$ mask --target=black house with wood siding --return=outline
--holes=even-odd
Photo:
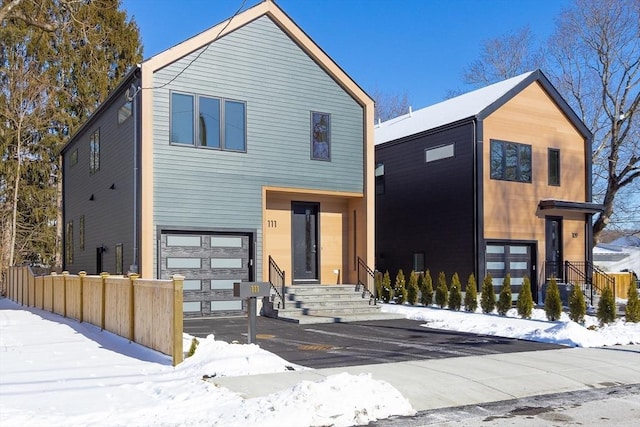
[[[474,273],[478,285],[488,272],[493,276],[496,291],[509,272],[516,299],[524,276],[530,277],[534,299],[539,285],[551,276],[561,277],[559,269],[564,260],[583,262],[591,259],[591,217],[600,207],[591,202],[591,133],[562,98],[541,71],[533,71],[376,125],[376,269],[394,276],[400,268],[405,272],[430,270],[434,281],[441,270],[449,279],[457,271],[464,286],[470,273]]]

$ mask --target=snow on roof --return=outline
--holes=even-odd
[[[410,113],[381,123],[375,127],[375,141],[376,145],[428,130],[480,114],[483,110],[497,101],[529,76],[536,71],[532,71],[444,101]]]

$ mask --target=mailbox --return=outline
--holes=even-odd
[[[270,288],[271,286],[269,282],[236,282],[234,284],[233,293],[234,297],[238,297],[243,299],[270,296]]]

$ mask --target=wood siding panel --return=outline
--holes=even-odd
[[[538,83],[533,83],[484,120],[484,181],[484,237],[488,239],[511,240],[538,240],[538,265],[545,261],[545,212],[538,211],[538,203],[544,199],[555,199],[586,202],[585,141]],[[490,179],[490,139],[515,142],[532,145],[532,183],[511,182]],[[577,214],[563,216],[563,255],[566,260],[583,261],[585,256],[585,216]],[[561,186],[548,186],[548,148],[560,149]],[[576,238],[572,233],[578,233]]]
[[[205,49],[191,54],[155,73],[153,86],[162,86],[184,69],[181,75],[161,89],[154,90],[154,223],[159,226],[240,229],[257,229],[256,248],[256,280],[266,279],[262,273],[262,186],[292,187],[335,191],[364,192],[363,109],[329,76],[267,17],[262,17],[214,42]],[[247,115],[247,153],[242,153],[169,145],[169,98],[171,90],[244,101]],[[310,116],[312,110],[331,114],[331,162],[310,160]],[[198,59],[186,68],[198,54]]]
[[[123,243],[123,268],[126,273],[133,257],[133,115],[119,125],[118,120],[118,110],[125,102],[125,96],[123,92],[97,119],[93,124],[74,137],[74,141],[66,148],[64,163],[64,222],[73,221],[73,263],[65,262],[65,269],[72,273],[83,271],[90,273],[101,273],[96,271],[96,248],[103,244],[107,249],[103,256],[103,270],[115,274],[116,259],[115,248],[117,244]],[[100,170],[90,175],[90,139],[93,132],[100,129]],[[83,214],[85,218],[85,250],[80,249],[80,218]],[[78,154],[78,164],[71,166],[70,156],[77,148]],[[95,200],[89,200],[92,194]]]
[[[434,278],[443,270],[449,279],[455,271],[465,280],[474,269],[474,249],[473,124],[469,123],[395,144],[376,145],[376,163],[384,162],[385,193],[376,197],[376,267],[382,271],[388,270],[393,277],[401,267],[406,275],[412,268],[412,253],[425,252],[425,267],[430,269]],[[425,163],[425,149],[445,145],[455,143],[454,157]]]

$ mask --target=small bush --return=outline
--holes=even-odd
[[[552,276],[546,290],[544,309],[545,309],[546,318],[551,321],[555,321],[559,319],[561,315],[562,311],[562,303],[559,289],[557,283],[556,279]]]
[[[400,269],[396,276],[395,283],[393,291],[394,295],[394,303],[401,305],[405,303],[407,299],[406,280],[402,269]]]
[[[531,284],[529,279],[526,275],[523,280],[522,288],[519,294],[517,302],[517,308],[519,316],[525,319],[529,319],[531,316],[533,308],[533,300],[531,290]]]
[[[640,302],[637,289],[635,285],[635,280],[630,285],[627,295],[627,304],[625,310],[625,317],[627,322],[633,322],[635,323],[640,322]]]
[[[503,283],[496,306],[498,313],[503,316],[506,315],[507,311],[511,308],[512,304],[512,295],[510,283],[510,275],[511,274],[507,273],[503,281]]]
[[[481,292],[481,303],[482,312],[486,314],[490,313],[494,310],[496,303],[496,298],[493,287],[493,283],[491,275],[487,274],[484,279]]]
[[[607,286],[603,291],[599,300],[596,315],[601,325],[613,322],[616,316],[616,311],[615,300],[612,289]]]
[[[457,311],[460,310],[461,304],[462,304],[461,285],[458,274],[454,273],[451,280],[451,284],[449,293],[448,304],[449,309]]]
[[[477,299],[477,286],[474,274],[472,273],[469,277],[467,282],[464,300],[464,307],[465,311],[470,312],[475,312],[478,304]]]
[[[572,321],[579,323],[584,323],[584,318],[586,314],[586,304],[583,292],[578,285],[573,285],[571,293],[569,297],[569,316]]]
[[[425,273],[422,277],[422,286],[420,287],[421,295],[421,303],[426,306],[431,305],[433,301],[433,296],[434,292],[432,278],[429,270],[427,269]]]
[[[388,270],[384,273],[382,280],[382,287],[381,298],[383,302],[387,303],[391,300],[393,292],[393,290],[391,286],[391,282],[390,277]]]
[[[444,272],[440,272],[438,278],[438,285],[435,292],[435,296],[436,304],[440,306],[440,308],[444,308],[447,304],[448,300],[448,289],[446,281],[446,277]]]
[[[383,287],[382,283],[383,273],[379,271],[376,271],[374,275],[374,283],[376,295],[377,299],[382,299]]]
[[[407,287],[407,302],[411,305],[415,305],[417,301],[419,290],[418,284],[418,280],[419,274],[412,270],[410,274],[409,281]]]
[[[188,352],[186,358],[193,356],[193,354],[195,354],[199,341],[194,337],[191,342],[191,344]]]

